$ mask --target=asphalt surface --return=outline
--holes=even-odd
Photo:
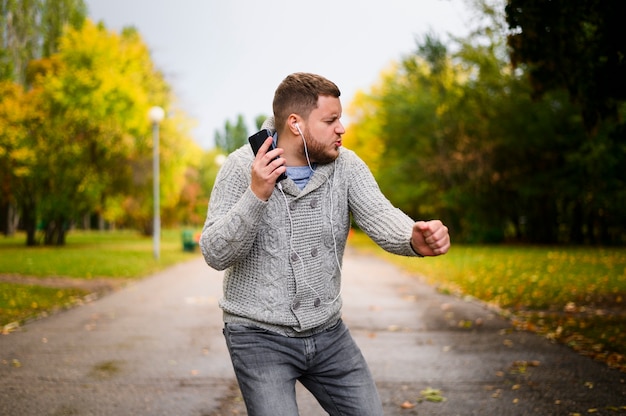
[[[89,303],[28,324],[11,334],[0,336],[0,415],[187,415],[200,416],[245,415],[245,408],[241,400],[221,331],[221,314],[217,304],[221,291],[221,273],[211,269],[199,258],[176,266]],[[344,319],[371,366],[387,415],[609,415],[626,414],[626,375],[531,333],[515,331],[507,321],[478,302],[439,294],[431,287],[382,260],[348,251],[344,260]],[[299,386],[298,397],[301,416],[326,415],[309,393]],[[438,261],[426,258],[415,261]]]

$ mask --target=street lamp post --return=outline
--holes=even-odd
[[[160,228],[160,198],[159,147],[159,126],[164,117],[164,111],[161,107],[155,106],[150,109],[148,115],[153,127],[153,199],[154,203],[153,226],[153,252],[154,258],[158,260],[160,257],[160,236],[161,232]]]

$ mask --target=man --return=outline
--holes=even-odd
[[[415,222],[391,204],[381,193],[367,166],[353,152],[342,147],[341,137],[345,131],[340,121],[342,110],[338,86],[321,76],[297,72],[285,78],[276,90],[273,103],[275,133],[264,142],[255,157],[250,146],[246,145],[230,154],[217,176],[200,242],[206,262],[215,269],[224,270],[224,296],[220,303],[225,320],[224,334],[249,416],[292,416],[298,414],[294,383],[299,380],[331,415],[382,415],[382,405],[367,365],[341,318],[341,262],[350,226],[350,218],[380,246],[393,253],[406,256],[434,256],[446,253],[450,245],[448,230],[439,220]],[[271,118],[265,126],[274,132]],[[276,183],[283,172],[289,177]]]

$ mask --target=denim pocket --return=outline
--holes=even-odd
[[[325,330],[324,332],[331,332],[338,329],[343,323],[342,319],[338,319],[337,322]]]
[[[232,323],[226,323],[224,329],[224,333],[238,334],[251,333],[262,334],[270,332],[266,330],[253,325],[240,324]]]

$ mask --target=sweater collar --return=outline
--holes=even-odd
[[[322,165],[317,165],[315,170],[304,189],[300,190],[296,184],[291,179],[282,181],[283,191],[288,194],[298,199],[303,197],[319,188],[328,182],[334,173],[336,162]]]

